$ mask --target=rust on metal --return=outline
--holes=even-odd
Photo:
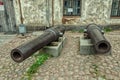
[[[40,50],[40,49],[54,41],[58,40],[59,37],[63,36],[63,35],[65,31],[65,27],[61,26],[59,27],[55,27],[45,30],[45,32],[41,35],[35,39],[25,44],[19,46],[11,51],[11,57],[15,62],[19,62],[18,63],[23,61],[29,57],[37,51]]]
[[[99,27],[97,27],[99,26],[95,24],[91,24],[87,27],[86,31],[87,29],[86,34],[87,32],[87,37],[91,39],[93,44],[94,44],[94,48],[97,54],[98,53],[102,53],[103,54],[109,52],[111,50],[111,46],[109,42],[108,42],[104,36],[101,28]]]

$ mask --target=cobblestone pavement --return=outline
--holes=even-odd
[[[106,55],[87,55],[87,56],[79,54],[79,36],[84,34],[78,33],[66,32],[65,35],[67,39],[66,45],[65,45],[63,50],[60,56],[56,58],[51,58],[46,61],[43,65],[39,67],[38,72],[33,75],[32,79],[35,80],[120,80],[120,41],[120,31],[113,31],[115,32],[110,32],[105,34],[106,38],[111,42],[112,48],[112,55],[104,56]],[[8,43],[5,44],[1,47],[0,48],[0,70],[0,80],[21,80],[21,78],[25,76],[26,75],[24,75],[29,67],[30,66],[35,62],[35,58],[33,56],[27,59],[23,62],[19,64],[14,62],[10,57],[10,53],[11,49],[12,49],[23,43],[28,41],[31,39],[35,38],[37,36],[31,36],[31,34],[24,38],[19,36],[16,36],[16,38]]]
[[[16,35],[5,35],[1,33],[0,34],[0,46],[1,46],[6,43],[13,39],[15,36]]]

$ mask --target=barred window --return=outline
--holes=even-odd
[[[111,13],[111,17],[120,17],[120,0],[113,0],[112,5]]]
[[[63,15],[66,16],[80,16],[81,14],[81,0],[63,0],[63,5],[64,3],[63,10]]]

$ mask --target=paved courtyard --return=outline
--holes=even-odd
[[[104,56],[106,55],[80,55],[79,52],[79,37],[84,34],[80,33],[74,32],[66,32],[65,35],[67,39],[66,44],[60,56],[56,58],[51,58],[46,61],[43,65],[39,67],[38,71],[32,76],[32,80],[120,80],[120,31],[115,31],[104,34],[106,37],[110,42],[112,46],[112,55]],[[36,36],[28,33],[26,37],[22,37],[19,35],[18,35],[12,40],[7,43],[3,44],[0,48],[0,70],[0,80],[29,80],[24,78],[27,70],[35,61],[35,57],[33,56],[25,60],[24,62],[20,63],[19,64],[14,62],[10,57],[10,52],[11,50],[19,45],[24,43],[30,40],[35,38]]]
[[[16,35],[6,35],[2,33],[0,33],[0,46],[1,46],[6,43],[12,40],[15,36]]]

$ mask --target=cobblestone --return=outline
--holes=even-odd
[[[32,80],[107,80],[111,79],[118,80],[120,79],[120,53],[120,40],[120,31],[113,31],[115,32],[110,32],[105,34],[106,37],[110,42],[112,46],[112,55],[104,56],[106,55],[85,55],[87,56],[81,55],[79,53],[79,37],[84,34],[78,33],[76,33],[66,32],[65,35],[67,39],[67,41],[61,54],[59,57],[55,58],[54,57],[47,60],[43,65],[39,67],[38,71],[32,76]],[[26,72],[31,65],[35,62],[35,57],[33,56],[27,59],[23,62],[19,64],[14,62],[10,57],[10,53],[12,49],[30,40],[35,38],[37,36],[30,34],[28,34],[24,37],[20,37],[22,36],[18,35],[11,41],[8,42],[10,43],[6,43],[0,47],[0,65],[0,80],[21,80],[23,76],[24,78],[26,73]],[[95,66],[97,67],[94,67]]]

